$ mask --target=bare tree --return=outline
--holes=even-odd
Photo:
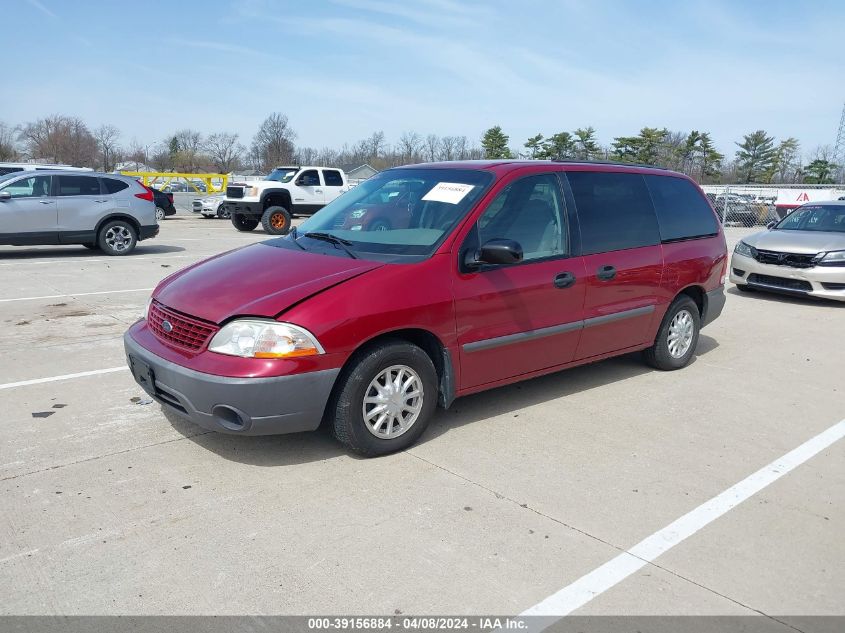
[[[245,149],[238,141],[238,134],[222,132],[220,133],[212,134],[207,137],[203,145],[204,150],[217,170],[221,173],[229,173],[236,169],[240,166],[241,157]]]
[[[117,155],[119,153],[118,142],[120,135],[118,128],[112,125],[102,125],[94,130],[93,135],[97,143],[99,154],[99,159],[103,172],[108,172],[112,171],[118,158]]]
[[[441,142],[439,138],[436,134],[428,134],[425,141],[425,145],[426,157],[429,162],[433,162],[437,160]]]
[[[94,166],[97,162],[97,141],[80,118],[57,115],[52,115],[36,121],[26,124],[18,136],[24,143],[31,158],[44,159],[61,163],[67,163],[77,166]]]
[[[200,132],[189,129],[184,129],[175,133],[171,141],[172,142],[174,138],[178,147],[175,158],[179,168],[184,171],[193,172],[198,165],[200,152],[202,147],[202,136]]]
[[[367,159],[375,159],[380,157],[385,151],[386,147],[384,131],[373,132],[373,133],[367,140]]]
[[[440,158],[445,161],[450,161],[454,160],[457,141],[456,137],[452,136],[443,136],[440,142]]]
[[[254,137],[252,148],[253,153],[260,157],[261,168],[269,170],[278,165],[291,162],[294,154],[294,141],[297,136],[289,124],[288,119],[285,115],[277,112],[272,114],[264,120]]]
[[[0,122],[0,161],[8,161],[13,160],[19,157],[18,145],[17,142],[18,130],[10,126],[3,122]]]
[[[420,136],[415,132],[404,132],[399,140],[398,145],[402,160],[405,162],[415,162],[423,145],[423,142]]]
[[[469,157],[468,152],[468,141],[467,137],[462,135],[462,136],[455,137],[455,158],[458,160],[465,160]]]

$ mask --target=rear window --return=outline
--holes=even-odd
[[[115,179],[109,178],[103,178],[102,181],[105,190],[108,194],[112,194],[117,193],[126,189],[129,187],[129,184],[123,181]]]
[[[326,186],[343,186],[343,180],[341,175],[339,171],[333,170],[323,170],[323,174]]]
[[[716,219],[710,207],[694,185],[690,181],[680,178],[666,176],[646,175],[644,178],[651,196],[658,219],[661,241],[676,241],[718,234]]]
[[[586,255],[656,245],[660,240],[657,220],[649,193],[642,176],[638,174],[603,172],[566,172],[573,193],[581,230],[582,253]]]
[[[93,195],[100,195],[100,188],[99,179],[95,177],[83,176],[70,176],[62,175],[58,177],[58,196]]]

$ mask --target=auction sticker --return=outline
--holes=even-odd
[[[443,202],[453,204],[458,204],[474,187],[474,185],[456,183],[440,182],[421,198],[422,200],[429,201]]]

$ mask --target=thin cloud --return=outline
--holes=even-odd
[[[58,19],[57,15],[38,0],[26,0],[29,4],[51,18]]]

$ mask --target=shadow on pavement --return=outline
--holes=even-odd
[[[134,257],[174,253],[186,251],[184,247],[161,244],[150,244],[140,243],[132,253],[124,256],[108,256],[98,249],[94,250],[75,245],[70,245],[62,247],[34,248],[25,248],[19,247],[15,250],[0,251],[0,260],[35,260],[45,258],[59,258],[71,260],[101,259],[130,260]]]
[[[499,415],[517,412],[521,409],[635,377],[642,374],[658,371],[645,364],[638,352],[552,374],[458,399],[448,410],[438,409],[430,425],[418,443],[422,444],[448,433],[451,429]],[[366,459],[348,451],[338,443],[324,425],[315,432],[273,436],[234,436],[205,430],[162,408],[163,415],[168,419],[175,430],[193,442],[225,459],[251,465],[266,467],[281,467],[332,459],[343,455],[357,459]],[[695,358],[705,355],[719,347],[718,342],[711,337],[701,334]]]

